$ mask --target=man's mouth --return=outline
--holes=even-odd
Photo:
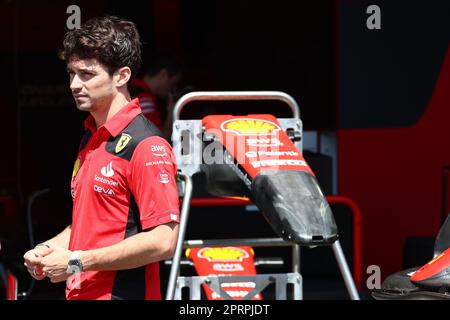
[[[81,101],[87,99],[88,97],[87,95],[75,94],[73,95],[74,99],[78,100],[76,101]]]

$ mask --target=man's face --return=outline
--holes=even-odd
[[[76,58],[70,60],[67,66],[67,70],[70,77],[70,88],[78,109],[82,111],[93,112],[100,111],[108,107],[116,94],[117,94],[117,90],[113,83],[113,79],[108,73],[106,68],[95,59],[74,59]]]

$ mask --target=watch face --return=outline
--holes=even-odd
[[[83,270],[82,264],[80,260],[78,259],[74,260],[69,260],[68,267],[68,268],[70,271],[70,273],[81,273]]]
[[[68,271],[68,273],[80,273],[82,272],[82,268],[78,265],[76,264],[69,264]]]
[[[83,265],[80,258],[80,251],[73,251],[69,257],[67,273],[79,273],[83,272]]]

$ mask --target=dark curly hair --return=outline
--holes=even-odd
[[[127,66],[131,69],[131,78],[128,84],[130,84],[132,79],[136,76],[141,64],[141,44],[139,34],[135,24],[133,22],[114,16],[107,16],[93,18],[84,23],[81,28],[68,31],[64,37],[63,44],[63,48],[59,53],[59,57],[68,63],[72,58],[85,59],[95,58],[107,68],[109,74],[112,76],[115,71],[122,67]]]

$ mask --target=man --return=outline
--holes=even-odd
[[[139,99],[143,114],[161,130],[165,138],[169,141],[173,122],[172,113],[175,101],[174,100],[173,94],[176,89],[181,77],[181,67],[177,61],[170,55],[166,53],[157,52],[146,57],[143,67],[138,78],[134,79],[133,84],[130,90],[131,96]]]
[[[68,31],[65,36],[61,56],[66,62],[70,80],[70,87],[78,109],[91,113],[85,122],[86,133],[82,139],[72,177],[71,188],[73,200],[72,224],[55,237],[39,245],[24,255],[25,263],[31,275],[38,280],[48,277],[52,282],[67,281],[66,299],[161,299],[158,261],[170,258],[174,253],[178,233],[179,207],[175,177],[177,170],[171,148],[167,141],[158,136],[159,131],[143,116],[137,99],[131,100],[127,87],[140,64],[141,45],[136,27],[133,23],[116,17],[107,16],[89,20],[79,29]]]

